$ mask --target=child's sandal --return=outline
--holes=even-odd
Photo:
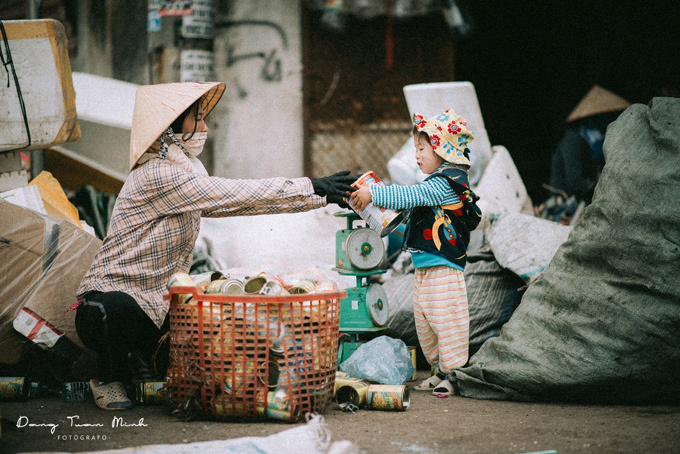
[[[415,390],[420,391],[430,391],[436,388],[443,380],[436,375],[434,375],[429,378],[425,380],[420,384],[414,387]]]
[[[440,383],[432,390],[432,394],[436,396],[450,396],[455,394],[454,388],[449,380],[445,379]]]

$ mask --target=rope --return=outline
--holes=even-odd
[[[31,144],[31,138],[30,129],[26,112],[25,104],[23,98],[20,86],[14,65],[5,28],[2,20],[0,20],[0,30],[5,47],[5,54],[3,54],[1,45],[0,48],[0,58],[8,76],[7,87],[10,88],[10,82],[8,66],[10,67],[12,72],[22,113],[26,130],[28,141],[27,145],[18,149],[28,148]]]

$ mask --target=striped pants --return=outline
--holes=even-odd
[[[449,373],[453,368],[465,365],[468,359],[469,333],[469,318],[467,294],[463,271],[445,266],[436,266],[415,269],[414,282],[414,315],[417,335],[424,354],[430,365],[437,366],[440,372]]]

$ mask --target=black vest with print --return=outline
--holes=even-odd
[[[407,228],[405,244],[406,248],[414,248],[443,257],[464,269],[466,263],[467,249],[470,239],[470,232],[476,228],[481,220],[481,211],[476,202],[480,199],[469,187],[468,172],[455,167],[445,167],[444,169],[429,176],[426,180],[433,178],[445,178],[460,200],[458,204],[433,207],[417,207],[412,211]]]

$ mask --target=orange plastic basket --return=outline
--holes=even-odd
[[[168,371],[168,402],[174,407],[176,416],[191,419],[202,416],[223,420],[273,419],[291,422],[301,421],[308,412],[322,414],[332,400],[337,362],[340,308],[340,299],[346,296],[345,291],[274,296],[262,295],[232,295],[203,293],[200,287],[174,286],[165,297],[170,300],[170,365]]]

